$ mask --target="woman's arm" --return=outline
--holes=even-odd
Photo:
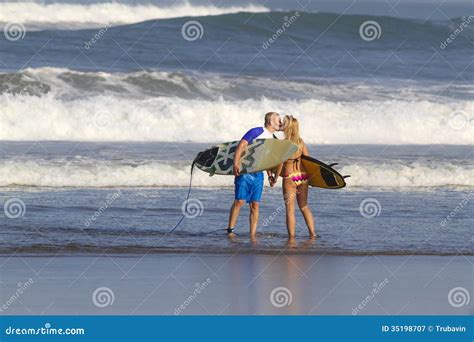
[[[302,153],[304,155],[309,156],[309,151],[306,144],[305,144],[303,140],[302,139],[303,144]]]
[[[268,178],[270,186],[273,186],[272,181],[273,183],[273,176],[271,170],[272,169],[267,169],[266,171]]]

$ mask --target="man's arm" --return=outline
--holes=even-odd
[[[240,174],[239,163],[244,150],[255,139],[260,135],[261,135],[264,129],[261,127],[257,127],[251,129],[245,133],[245,134],[240,141],[236,149],[234,156],[233,171],[235,176],[241,175]]]
[[[233,172],[235,176],[239,176],[240,174],[240,168],[239,166],[241,157],[243,153],[243,152],[248,145],[248,144],[247,140],[243,139],[241,139],[237,147],[234,155],[233,168]]]

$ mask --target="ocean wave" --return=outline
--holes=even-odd
[[[287,19],[294,17],[295,12],[270,12],[266,13],[238,13],[199,17],[199,41],[190,42],[183,33],[183,27],[191,18],[162,19],[111,27],[107,22],[100,29],[80,30],[60,30],[60,24],[50,24],[56,31],[46,30],[31,33],[31,24],[12,25],[12,34],[19,34],[17,39],[6,40],[0,47],[3,71],[20,70],[26,66],[39,67],[68,67],[81,70],[130,72],[138,70],[152,70],[158,67],[167,71],[181,70],[232,75],[242,81],[242,75],[261,76],[292,81],[308,77],[318,77],[321,85],[327,80],[342,79],[386,86],[385,80],[402,80],[409,87],[412,80],[450,84],[472,84],[472,74],[466,66],[470,56],[471,42],[474,35],[470,25],[459,34],[453,27],[463,27],[459,18],[438,23],[396,18],[358,15],[339,15],[328,13],[301,13],[287,30],[280,29]],[[124,79],[113,80],[112,85],[104,84],[101,75],[70,73],[66,71],[59,80],[70,85],[87,88],[87,80],[96,91],[113,91],[114,81],[119,81],[119,91],[143,89],[144,94],[170,94],[176,81],[150,73],[138,75],[124,75]],[[359,31],[362,24],[368,21],[377,21],[383,32],[375,42],[369,43],[362,38]],[[50,84],[46,81],[44,89],[40,84],[7,88],[2,91],[48,93]],[[200,89],[183,89],[179,83],[176,92],[181,96],[203,96]],[[24,81],[24,75],[11,74],[3,77],[5,82],[14,84]],[[248,96],[253,88],[246,92],[243,82],[236,85],[236,91]],[[40,58],[32,58],[31,51],[41,51]],[[211,78],[210,91],[215,92],[215,85]],[[224,91],[235,92],[224,84]],[[455,34],[458,38],[452,41],[450,37]],[[451,93],[450,89],[445,86],[445,93]],[[451,68],[446,68],[446,61],[450,62]],[[15,16],[9,19],[15,24]],[[82,17],[75,12],[73,17]],[[314,38],[320,37],[315,45]],[[449,37],[450,43],[443,43]],[[184,81],[190,76],[185,74]]]
[[[101,27],[105,25],[115,25],[135,23],[156,19],[218,15],[241,12],[267,12],[269,8],[259,5],[253,5],[221,7],[210,5],[196,5],[186,2],[167,7],[162,7],[151,4],[143,4],[133,5],[114,2],[83,4],[79,4],[24,2],[2,2],[0,6],[0,27],[10,22],[21,23],[29,30],[36,30],[52,28],[57,29],[77,29]]]
[[[264,98],[257,100],[252,99],[241,101],[180,99],[167,97],[161,98],[132,99],[125,97],[103,95],[71,100],[59,99],[51,95],[39,97],[4,94],[0,96],[0,140],[22,141],[35,140],[108,141],[128,141],[207,142],[238,140],[249,127],[261,125],[264,112],[273,111],[293,115],[300,119],[302,135],[308,144],[443,144],[474,145],[474,101],[455,101],[440,103],[432,101],[402,100],[365,100],[352,102],[309,99],[284,101]]]
[[[24,186],[47,187],[83,187],[87,188],[106,187],[188,187],[190,175],[190,162],[181,162],[172,164],[158,161],[151,161],[140,163],[120,163],[109,161],[86,159],[79,162],[53,162],[44,160],[6,161],[0,161],[0,172],[3,176],[0,180],[0,187]],[[343,174],[352,176],[346,180],[349,188],[359,187],[366,188],[408,188],[431,187],[474,187],[474,165],[457,165],[445,162],[414,162],[406,163],[400,162],[382,163],[376,164],[368,162],[351,162],[346,165],[339,166],[338,170]],[[228,187],[233,186],[233,176],[215,176],[211,177],[206,173],[196,169],[193,179],[193,186],[205,188]]]
[[[340,101],[381,100],[392,99],[429,100],[460,98],[460,99],[474,97],[474,86],[464,84],[451,84],[448,90],[444,85],[391,80],[385,80],[382,84],[377,82],[335,79],[311,78],[288,80],[273,79],[268,77],[242,76],[229,76],[224,74],[171,72],[158,70],[147,70],[132,72],[118,72],[112,73],[104,72],[80,71],[63,68],[43,67],[41,68],[29,68],[15,72],[0,72],[0,94],[41,96],[51,94],[61,98],[77,98],[86,96],[105,95],[126,96],[130,98],[161,97],[175,97],[187,99],[215,99],[221,97],[228,100],[259,99],[263,97],[271,99],[307,99],[314,98]]]
[[[351,176],[346,182],[353,187],[381,187],[399,188],[414,187],[443,187],[445,186],[474,187],[474,165],[455,165],[451,163],[442,162],[438,163],[425,163],[416,162],[414,163],[403,163],[357,164],[340,167],[339,171],[343,174],[350,174]]]
[[[327,27],[337,21],[335,29],[348,28],[352,26],[359,28],[362,19],[369,18],[382,26],[387,33],[396,34],[389,28],[398,27],[401,34],[406,30],[412,30],[416,37],[420,32],[414,31],[422,29],[424,34],[431,33],[428,38],[434,37],[435,33],[455,31],[463,21],[469,20],[470,16],[452,18],[442,21],[436,20],[420,20],[404,18],[372,15],[348,14],[343,15],[335,13],[279,10],[271,10],[264,5],[254,4],[226,6],[203,5],[193,4],[186,1],[169,6],[159,6],[149,3],[133,4],[110,2],[82,4],[76,3],[49,3],[29,1],[20,1],[16,2],[0,2],[0,28],[9,23],[22,23],[29,30],[58,29],[72,30],[109,26],[138,24],[146,21],[155,20],[172,19],[186,17],[206,17],[206,24],[221,25],[229,27],[242,25],[243,19],[249,19],[247,13],[254,13],[261,25],[257,26],[248,26],[246,30],[253,30],[254,34],[263,32],[274,33],[272,29],[266,27],[264,18],[271,18],[273,23],[280,23],[284,16],[290,16],[298,12],[298,22],[301,27],[310,30]],[[474,29],[467,24],[462,33],[470,35],[474,34]]]
[[[155,97],[175,97],[189,99],[194,98],[213,99],[217,97],[223,97],[229,99],[237,99],[258,98],[265,96],[272,98],[308,98],[319,92],[321,96],[333,94],[339,90],[307,82],[297,82],[273,80],[266,78],[246,76],[234,77],[217,74],[206,74],[174,72],[169,72],[157,70],[147,70],[127,73],[85,72],[61,68],[43,67],[41,68],[30,68],[16,72],[8,72],[0,73],[0,94],[41,96],[47,94],[52,94],[58,97],[64,97],[71,98],[103,94],[125,96],[134,98]],[[367,95],[377,93],[376,89],[369,89],[360,85],[356,90]],[[352,85],[340,86],[339,96],[348,91]],[[268,87],[269,82],[273,83],[272,88]]]

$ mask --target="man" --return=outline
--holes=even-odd
[[[259,213],[259,203],[263,191],[264,179],[264,172],[248,174],[240,174],[239,164],[243,153],[246,147],[253,142],[254,139],[270,139],[275,138],[274,133],[279,131],[281,123],[279,114],[275,112],[270,112],[265,114],[264,127],[256,127],[251,129],[243,136],[238,145],[235,152],[233,164],[233,170],[235,177],[234,186],[235,184],[235,199],[230,210],[229,221],[227,232],[232,235],[241,209],[245,202],[249,203],[250,211],[249,219],[250,223],[250,236],[255,238]],[[272,181],[271,172],[267,171],[270,183]]]

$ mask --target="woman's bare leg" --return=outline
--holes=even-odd
[[[316,236],[314,224],[314,219],[311,210],[307,204],[308,192],[308,184],[306,183],[307,184],[303,184],[298,187],[297,196],[296,194],[297,198],[298,205],[302,213],[308,229],[310,237],[314,237]]]
[[[283,195],[285,203],[286,209],[286,221],[288,233],[289,237],[291,238],[295,236],[296,219],[295,218],[295,204],[294,200],[296,196],[296,187],[293,181],[286,177],[283,181]]]

